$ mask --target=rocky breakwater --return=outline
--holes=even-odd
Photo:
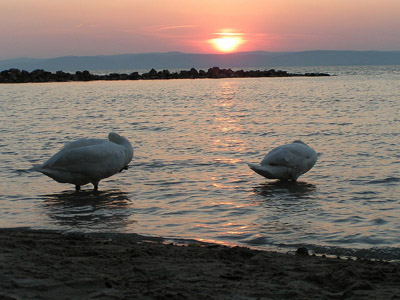
[[[140,74],[136,71],[129,74],[112,73],[104,75],[91,74],[88,70],[72,73],[67,73],[62,71],[58,71],[54,73],[38,69],[31,72],[17,69],[11,69],[0,72],[0,83],[18,83],[41,82],[57,82],[80,81],[86,81],[105,80],[109,81],[116,80],[144,80],[167,79],[187,79],[210,78],[240,78],[263,77],[272,77],[317,76],[330,76],[329,74],[323,73],[315,73],[295,74],[289,73],[285,71],[272,69],[268,70],[241,70],[221,69],[218,67],[213,67],[206,71],[193,68],[189,70],[183,70],[176,72],[170,72],[169,70],[157,71],[153,68],[147,73]]]

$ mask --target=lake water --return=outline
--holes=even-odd
[[[97,231],[136,233],[175,239],[189,239],[285,251],[304,246],[318,253],[360,256],[400,260],[400,66],[370,67],[338,67],[283,69],[292,72],[327,72],[338,76],[323,77],[174,80],[19,84],[0,84],[1,113],[0,138],[0,227],[26,227],[90,232]],[[117,132],[131,140],[135,153],[129,169],[100,182],[99,192],[93,192],[91,185],[83,186],[83,192],[75,193],[73,185],[61,184],[39,173],[29,171],[32,165],[44,162],[67,142],[83,137],[106,138],[109,131]],[[313,169],[299,178],[298,183],[283,183],[261,177],[248,168],[246,162],[259,162],[270,149],[300,138],[321,154]]]

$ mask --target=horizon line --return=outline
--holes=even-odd
[[[291,53],[321,52],[357,52],[361,53],[372,52],[391,53],[398,52],[400,53],[400,50],[337,50],[333,49],[329,50],[320,50],[316,49],[314,50],[310,50],[288,51],[272,51],[262,50],[246,51],[242,51],[226,53],[196,53],[177,51],[155,52],[143,52],[131,53],[109,54],[105,54],[83,55],[73,55],[75,54],[50,57],[20,57],[0,59],[0,61],[16,60],[21,59],[47,60],[63,58],[72,57],[82,58],[87,57],[103,57],[114,56],[137,55],[144,55],[167,54],[174,54],[201,55],[229,56],[234,55],[240,54],[263,53],[279,54],[280,53],[286,54]]]

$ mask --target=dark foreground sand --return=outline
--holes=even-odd
[[[48,231],[36,231],[17,229],[0,230],[0,299],[400,299],[400,265],[393,263],[348,260],[318,257],[305,255],[292,255],[252,250],[245,248],[194,244],[187,246],[179,246],[161,243],[161,239],[150,239],[135,235],[115,235],[97,234],[93,235],[71,234],[64,234]]]

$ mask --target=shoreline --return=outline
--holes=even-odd
[[[166,244],[162,237],[147,237],[135,234],[79,233],[65,233],[49,230],[32,230],[24,228],[0,229],[0,299],[32,299],[42,297],[48,299],[113,299],[263,299],[391,299],[400,298],[400,264],[366,260],[347,260],[308,255],[299,249],[295,255],[250,249],[243,247],[231,247],[194,242],[187,245]]]
[[[324,73],[312,73],[296,74],[285,71],[272,69],[263,71],[259,70],[252,70],[248,71],[240,70],[234,71],[230,69],[221,69],[218,67],[213,67],[206,71],[193,68],[189,70],[182,70],[178,72],[170,72],[169,70],[157,71],[153,68],[147,73],[143,73],[133,72],[129,74],[112,73],[104,75],[98,75],[92,74],[87,70],[74,73],[68,73],[61,71],[54,73],[38,69],[31,72],[14,68],[0,72],[0,83],[25,83],[48,82],[95,81],[103,80],[108,81],[133,80],[156,80],[187,79],[208,79],[235,78],[277,77],[312,77],[331,76],[330,74]]]

